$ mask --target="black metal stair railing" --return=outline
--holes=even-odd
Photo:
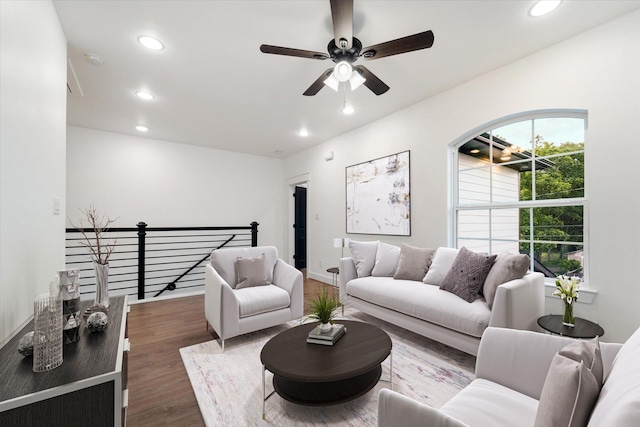
[[[109,261],[109,295],[134,295],[140,300],[149,297],[156,297],[167,291],[196,291],[204,288],[204,266],[212,251],[224,247],[240,247],[257,246],[258,223],[254,222],[247,226],[191,227],[148,227],[146,223],[140,222],[136,227],[110,228],[104,232],[104,238],[116,241],[115,249]],[[80,293],[83,298],[90,298],[95,292],[95,275],[92,261],[86,248],[81,244],[82,238],[76,228],[66,228],[66,269],[76,268],[80,270]]]

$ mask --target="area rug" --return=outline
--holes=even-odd
[[[389,382],[381,381],[368,393],[348,403],[323,407],[310,407],[293,404],[274,394],[266,401],[266,419],[262,420],[262,367],[260,361],[260,352],[266,341],[276,334],[298,323],[290,323],[226,340],[224,354],[216,340],[180,349],[181,356],[197,399],[205,424],[211,426],[375,426],[377,422],[377,399],[380,388],[389,388]],[[360,320],[379,326],[389,334],[393,343],[393,390],[436,408],[441,406],[472,381],[475,362],[474,357],[357,311],[347,311],[346,315],[351,320]],[[389,360],[382,363],[382,379],[389,379]],[[273,389],[272,382],[273,375],[266,371],[267,396]]]

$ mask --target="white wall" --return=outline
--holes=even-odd
[[[76,224],[82,217],[80,210],[93,204],[100,213],[116,219],[115,227],[134,227],[141,220],[151,227],[172,226],[247,226],[253,221],[259,222],[258,244],[282,247],[283,235],[281,215],[282,197],[282,160],[212,149],[184,144],[69,126],[67,132],[67,211],[69,219]]]
[[[21,328],[33,315],[33,302],[36,295],[48,291],[48,285],[57,270],[64,268],[65,168],[66,76],[66,41],[52,3],[48,1],[4,1],[0,2],[0,255],[0,346]],[[53,197],[60,201],[60,215],[53,215]]]
[[[640,178],[640,155],[637,123],[640,117],[640,11],[636,11],[462,85],[366,126],[285,159],[284,179],[309,172],[313,184],[309,190],[308,265],[310,275],[331,280],[323,269],[336,264],[340,252],[332,247],[333,237],[345,237],[345,204],[344,171],[346,166],[405,150],[411,150],[412,235],[408,238],[381,236],[382,240],[393,243],[402,242],[429,247],[448,245],[448,151],[450,143],[469,131],[493,120],[519,112],[555,108],[588,109],[588,133],[586,137],[586,183],[589,202],[590,286],[599,290],[593,304],[577,304],[576,315],[600,323],[606,331],[605,341],[624,341],[640,324],[640,286],[635,278],[637,261],[640,257],[640,193],[637,188]],[[547,298],[547,312],[561,313],[561,307],[558,300]],[[330,150],[334,151],[334,160],[326,162],[321,154]],[[350,235],[353,239],[374,240],[375,236]],[[371,102],[384,102],[383,96]]]

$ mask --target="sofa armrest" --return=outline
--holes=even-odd
[[[537,323],[537,319],[544,315],[544,277],[542,273],[537,273],[529,272],[524,277],[503,284],[497,287],[489,325],[491,327],[497,327],[528,330],[535,331],[541,331]]]
[[[300,271],[288,264],[283,259],[278,259],[275,266],[273,276],[273,284],[287,291],[290,295],[290,306],[292,314],[292,319],[302,318],[304,306],[303,274]]]
[[[378,398],[378,427],[394,427],[398,426],[407,427],[468,427],[467,424],[461,422],[454,418],[426,405],[388,389],[381,389]]]
[[[351,257],[340,258],[339,278],[338,278],[340,301],[342,304],[346,304],[347,300],[346,284],[353,279],[357,278],[357,274],[356,270],[355,265]]]
[[[484,332],[479,346],[476,364],[476,378],[482,378],[499,384],[539,400],[544,382],[553,357],[560,349],[575,341],[571,338],[528,331],[489,327]]]
[[[230,286],[218,273],[211,264],[207,264],[205,268],[205,316],[207,320],[212,326],[221,339],[225,339],[239,334],[239,306],[233,290]]]

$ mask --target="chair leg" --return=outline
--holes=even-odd
[[[226,342],[222,339],[220,339],[221,343],[222,352],[224,353],[225,347],[224,343]]]

